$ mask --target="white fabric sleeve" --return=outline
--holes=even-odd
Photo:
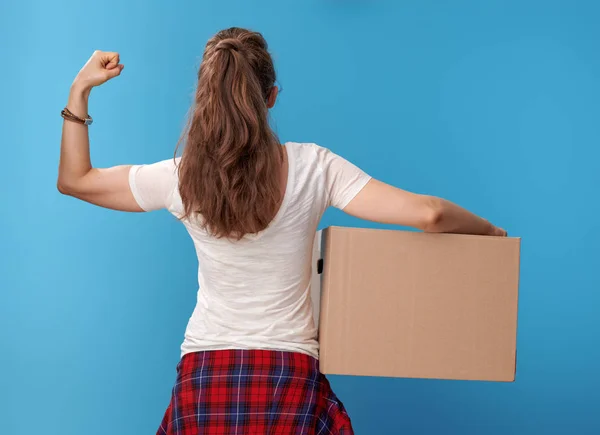
[[[364,187],[372,178],[358,167],[342,157],[323,147],[315,146],[317,153],[320,167],[323,171],[328,199],[327,206],[332,206],[339,209],[344,209]]]
[[[152,211],[170,207],[173,194],[178,185],[177,166],[178,160],[170,159],[147,165],[135,165],[130,168],[129,175],[129,183],[132,194],[140,207],[146,211]]]

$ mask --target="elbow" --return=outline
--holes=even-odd
[[[433,197],[427,197],[425,211],[423,217],[422,230],[426,232],[441,232],[442,224],[444,220],[445,209],[443,200],[439,198]]]
[[[71,196],[72,194],[72,189],[63,181],[59,178],[57,182],[57,189],[61,194]]]
[[[59,174],[56,185],[59,192],[64,195],[80,198],[81,195],[86,193],[85,188],[86,184],[84,176],[75,177],[71,176],[66,176]]]

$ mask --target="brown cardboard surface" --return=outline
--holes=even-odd
[[[319,326],[321,371],[326,374],[495,381],[514,381],[516,367],[516,338],[520,251],[520,239],[446,234],[429,234],[401,231],[330,227],[325,230],[323,238],[324,258]]]

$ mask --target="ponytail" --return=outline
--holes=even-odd
[[[216,237],[232,237],[240,240],[244,235],[263,231],[275,216],[281,200],[281,175],[283,151],[278,139],[269,125],[267,102],[274,86],[275,74],[272,60],[265,41],[259,33],[233,28],[219,33],[208,42],[200,68],[194,108],[179,169],[179,189],[184,207],[184,219],[199,217],[203,227]]]

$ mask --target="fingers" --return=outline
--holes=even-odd
[[[114,52],[105,52],[103,58],[103,63],[105,68],[107,69],[111,69],[115,68],[119,65],[120,59],[120,57],[118,53]]]
[[[120,62],[120,55],[116,52],[105,52],[96,50],[79,72],[75,79],[77,82],[90,89],[94,87],[102,85],[104,82],[120,75],[124,67]]]
[[[97,65],[100,67],[102,76],[104,77],[104,81],[111,79],[120,75],[125,65],[120,64],[120,57],[119,53],[115,52],[111,52],[95,51],[94,56],[97,60]]]
[[[496,236],[503,237],[507,237],[507,233],[504,229],[497,227],[496,230]]]
[[[115,52],[110,52],[96,51],[94,54],[97,58],[101,67],[111,70],[115,68],[119,65],[120,57],[119,53]]]
[[[106,72],[107,78],[110,79],[116,77],[120,75],[124,67],[124,65],[122,64],[118,64],[117,66],[111,69],[107,69]]]

